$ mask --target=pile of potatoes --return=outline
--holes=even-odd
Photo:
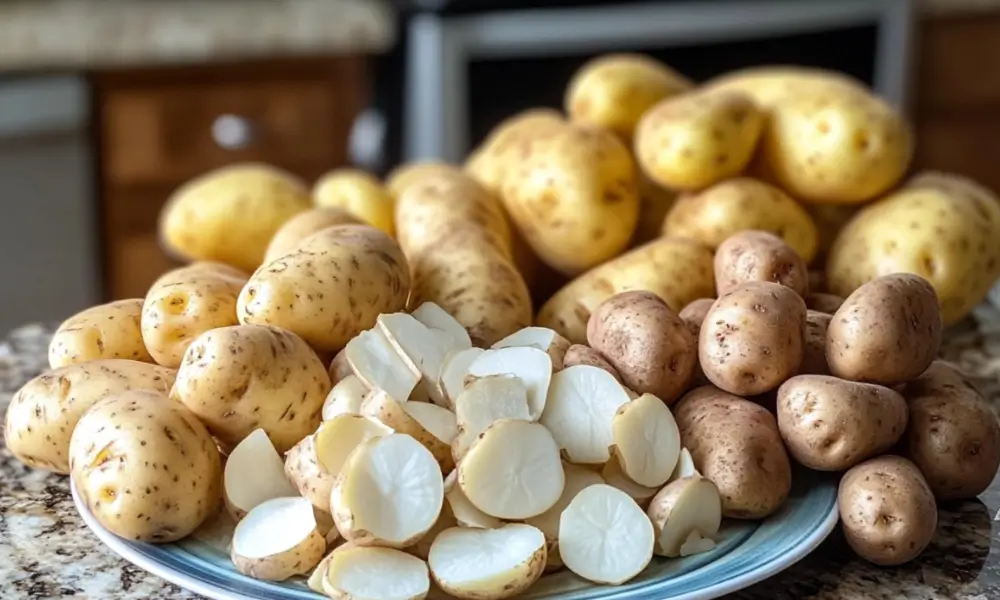
[[[82,311],[59,326],[49,348],[50,368],[15,394],[5,420],[5,443],[24,464],[71,476],[81,497],[102,526],[126,539],[163,544],[185,538],[224,510],[237,523],[231,545],[233,565],[246,575],[276,581],[307,574],[312,588],[333,598],[424,598],[431,582],[459,599],[501,599],[521,593],[547,572],[565,568],[597,584],[620,584],[638,575],[654,557],[689,556],[713,548],[722,519],[764,519],[782,508],[799,467],[841,474],[840,513],[847,540],[860,556],[885,566],[916,558],[935,534],[937,502],[974,497],[988,487],[1000,465],[1000,425],[988,404],[953,365],[936,360],[945,327],[965,316],[1000,276],[1000,200],[962,177],[930,172],[906,178],[914,141],[902,117],[852,78],[812,69],[772,68],[736,72],[698,86],[654,59],[614,54],[585,65],[568,86],[565,112],[535,108],[503,122],[463,164],[405,164],[383,181],[355,169],[332,171],[312,186],[272,166],[243,163],[208,173],[175,191],[159,222],[163,245],[191,263],[162,275],[143,298],[123,299]]]

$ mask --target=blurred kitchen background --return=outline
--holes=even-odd
[[[172,190],[192,177],[228,163],[252,160],[275,164],[310,180],[335,166],[356,165],[382,174],[403,160],[434,158],[458,160],[504,117],[531,106],[560,106],[569,75],[588,58],[610,51],[638,51],[654,55],[695,80],[756,64],[799,64],[836,69],[859,77],[908,112],[919,139],[915,168],[929,166],[970,176],[1000,191],[1000,47],[1000,0],[0,0],[0,333],[25,322],[60,319],[88,305],[115,298],[139,297],[159,274],[176,264],[159,247],[156,230],[157,213]]]

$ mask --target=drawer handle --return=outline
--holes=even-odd
[[[212,136],[217,145],[228,150],[236,150],[245,149],[253,143],[255,133],[253,123],[248,119],[238,115],[224,114],[217,117],[211,125]]]

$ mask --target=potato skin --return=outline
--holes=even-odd
[[[843,379],[891,385],[903,383],[920,375],[931,363],[937,355],[941,342],[943,328],[940,308],[934,290],[927,281],[916,275],[900,273],[881,277],[863,285],[850,295],[834,315],[827,332],[826,355],[832,374]]]
[[[500,196],[508,172],[517,167],[519,161],[530,153],[533,143],[567,126],[567,122],[561,113],[555,110],[546,108],[535,108],[526,110],[504,120],[493,129],[482,145],[471,153],[464,166],[464,171],[495,196]]]
[[[663,234],[696,240],[714,249],[719,247],[727,238],[740,231],[757,230],[775,234],[796,251],[807,264],[815,257],[818,246],[818,229],[809,214],[785,192],[765,182],[749,177],[737,177],[716,184],[695,194],[682,195],[670,210],[664,223]]]
[[[688,388],[697,358],[695,341],[684,323],[663,300],[651,292],[637,290],[618,294],[603,302],[592,314],[588,322],[587,335],[589,346],[601,353],[620,375],[623,385],[639,394],[651,393],[669,406]]]
[[[393,198],[376,177],[362,170],[349,168],[335,170],[325,174],[317,180],[312,190],[312,196],[317,206],[340,208],[364,223],[381,230],[390,236],[394,236],[393,213]]]
[[[735,234],[725,240],[718,248],[715,255],[715,265],[716,289],[720,295],[744,283],[752,281],[768,281],[786,286],[801,296],[805,296],[808,288],[808,273],[805,263],[799,255],[778,236],[764,231],[744,231]]]
[[[702,325],[706,316],[714,303],[715,298],[701,298],[690,302],[677,314],[685,324],[692,336],[695,342],[695,352],[698,353],[698,344]],[[692,379],[692,384],[700,386],[709,383],[701,367],[700,362],[696,357]]]
[[[804,298],[808,309],[814,311],[831,315],[835,314],[843,304],[845,299],[836,295],[825,293],[816,292],[807,294]]]
[[[954,365],[937,360],[919,377],[905,385],[904,394],[909,404],[910,420],[904,439],[904,454],[917,465],[937,499],[943,501],[975,497],[988,488],[1000,466],[1000,424],[990,406]]]
[[[237,324],[237,300],[243,286],[247,281],[247,275],[222,263],[201,262],[167,272],[154,282],[143,302],[141,322],[142,337],[150,353],[157,363],[173,368],[179,367],[188,346],[200,334],[211,329]]]
[[[352,215],[343,208],[327,207],[314,208],[294,216],[283,224],[273,236],[268,246],[264,260],[264,264],[294,250],[299,243],[311,235],[328,227],[350,224],[364,224],[362,220]]]
[[[591,313],[601,302],[618,293],[636,289],[648,290],[660,297],[676,312],[695,299],[715,295],[712,251],[701,244],[688,240],[673,238],[660,238],[609,261],[574,279],[553,295],[540,309],[537,316],[537,325],[552,328],[573,343],[586,343],[586,329]]]
[[[577,344],[573,344],[567,350],[563,358],[563,369],[578,365],[588,365],[603,369],[616,378],[621,383],[621,377],[614,367],[596,350],[585,345]]]
[[[945,325],[951,325],[959,321],[984,299],[990,288],[1000,275],[1000,244],[995,243],[1000,236],[1000,200],[996,195],[968,179],[956,175],[928,172],[914,177],[901,189],[862,209],[840,234],[830,252],[827,264],[827,274],[830,292],[846,297],[863,284],[880,276],[898,272],[914,273],[930,281],[940,299]]]
[[[430,161],[424,162],[409,163],[398,167],[389,173],[385,180],[385,187],[391,196],[396,200],[411,184],[422,180],[427,177],[435,177],[441,175],[453,175],[460,176],[464,173],[459,167],[446,163]]]
[[[680,431],[682,445],[690,451],[696,469],[719,487],[724,517],[741,519],[761,519],[775,512],[787,498],[791,485],[791,467],[773,415],[760,405],[710,386],[703,386],[687,393],[674,407],[674,415]]]
[[[325,366],[303,340],[291,332],[267,325],[239,325],[210,330],[197,338],[187,350],[170,395],[189,408],[224,446],[233,447],[257,428],[263,428],[278,451],[283,453],[319,427],[323,402],[332,386]]]
[[[914,141],[910,129],[898,113],[885,102],[869,93],[842,86],[828,86],[824,89],[817,89],[790,96],[772,107],[761,140],[761,151],[770,173],[793,196],[810,202],[830,204],[856,204],[876,197],[896,184],[905,173],[913,153]]]
[[[273,325],[291,331],[309,343],[318,353],[335,353],[361,331],[373,327],[379,314],[403,311],[410,289],[410,273],[406,259],[396,242],[383,232],[369,226],[343,225],[325,229],[307,238],[293,251],[263,266],[252,275],[239,296],[237,310],[240,323]]]
[[[4,437],[8,449],[22,462],[29,466],[62,474],[69,474],[69,454],[70,437],[81,416],[93,405],[104,398],[131,390],[146,389],[164,393],[169,392],[176,375],[175,370],[148,363],[122,359],[103,359],[58,368],[37,376],[28,382],[13,395],[6,413]]]
[[[749,282],[719,297],[708,313],[701,328],[698,347],[700,363],[707,378],[715,385],[728,392],[739,395],[756,395],[772,390],[797,372],[801,364],[806,326],[806,309],[803,299],[788,287],[769,282]]]
[[[49,367],[55,368],[102,359],[126,359],[144,362],[154,362],[143,342],[139,324],[143,299],[125,299],[87,308],[63,322],[55,332],[48,348]]]
[[[737,91],[749,94],[757,104],[763,107],[769,107],[792,96],[817,90],[824,90],[833,87],[848,88],[863,92],[869,89],[863,82],[840,72],[810,67],[788,66],[766,66],[747,68],[731,71],[703,83],[702,88],[709,92],[722,91]]]
[[[811,310],[807,310],[806,319],[806,330],[803,345],[803,358],[798,373],[802,375],[829,375],[830,371],[825,352],[827,331],[832,320],[832,315]]]
[[[270,240],[283,223],[293,216],[310,208],[312,203],[305,183],[287,172],[263,164],[247,163],[220,168],[192,180],[175,191],[162,211],[159,226],[161,239],[170,250],[188,259],[223,262],[250,273],[261,264]],[[232,215],[241,215],[235,220]]]
[[[574,276],[617,256],[627,247],[638,221],[639,205],[636,168],[629,150],[609,131],[566,126],[532,144],[530,154],[507,173],[502,190],[502,199],[511,218],[536,255],[563,275]]]
[[[903,564],[917,557],[929,544],[934,536],[938,519],[936,503],[931,491],[916,465],[902,457],[886,455],[862,463],[849,470],[842,478],[838,493],[838,501],[842,526],[848,544],[859,556],[877,565],[888,566]]]
[[[906,428],[908,413],[906,402],[900,394],[888,388],[872,384],[851,382],[824,375],[799,375],[788,380],[778,389],[777,412],[778,428],[789,452],[798,462],[811,469],[823,471],[838,471],[847,469],[871,457],[886,451],[898,441]]]
[[[598,57],[586,63],[575,73],[568,86],[564,103],[566,112],[572,121],[581,125],[599,127],[613,132],[626,141],[631,140],[637,124],[644,113],[661,100],[681,93],[693,87],[692,82],[661,62],[645,55],[633,54],[611,54]]]
[[[82,417],[74,430],[70,444],[70,465],[72,478],[82,499],[100,523],[115,534],[128,540],[159,543],[175,541],[191,533],[218,509],[221,496],[221,458],[215,442],[200,421],[181,404],[173,402],[161,391],[133,390],[105,398],[93,405]]]

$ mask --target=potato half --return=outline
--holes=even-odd
[[[546,538],[539,529],[526,524],[510,524],[497,529],[480,529],[452,528],[438,535],[431,547],[428,562],[434,581],[448,594],[465,600],[497,600],[513,597],[523,592],[539,579],[544,569],[546,558]]]
[[[272,581],[282,581],[296,575],[303,575],[310,572],[322,559],[326,546],[325,540],[318,530],[311,503],[305,498],[277,498],[265,502],[253,508],[237,526],[233,535],[231,554],[232,561],[240,572],[253,578]]]

